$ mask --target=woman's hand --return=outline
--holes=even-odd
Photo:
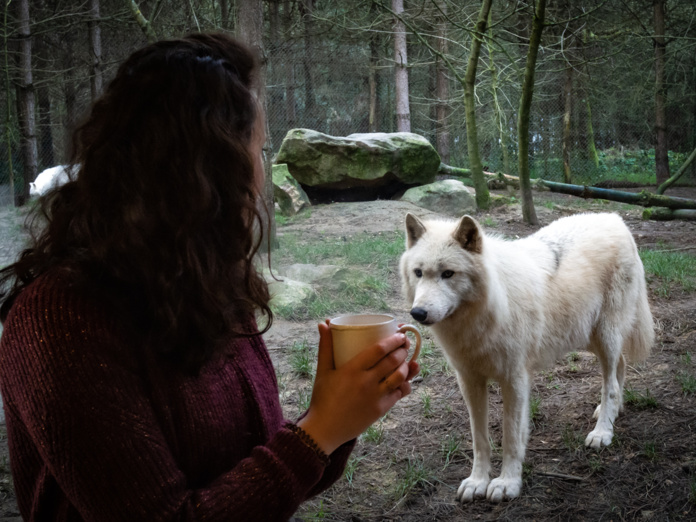
[[[323,451],[329,454],[342,444],[355,438],[386,413],[399,400],[411,392],[410,380],[419,372],[418,362],[407,362],[409,342],[404,334],[398,333],[384,339],[374,346],[363,351],[338,369],[334,369],[332,338],[328,324],[319,324],[320,339],[316,377],[309,409],[305,417],[298,422],[299,426],[310,435]]]

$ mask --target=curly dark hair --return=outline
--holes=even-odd
[[[267,316],[266,329],[272,321],[267,284],[253,265],[260,243],[261,215],[257,207],[259,192],[254,142],[261,113],[254,92],[257,68],[257,58],[245,45],[223,34],[194,34],[184,38],[154,43],[134,53],[123,63],[102,97],[95,102],[87,119],[74,133],[71,181],[42,198],[34,215],[42,224],[30,247],[22,252],[17,262],[0,271],[1,321],[5,320],[16,297],[33,280],[52,269],[68,270],[72,280],[96,289],[139,330],[144,345],[194,371],[213,355],[220,340],[227,335],[253,335],[247,325],[259,309]]]

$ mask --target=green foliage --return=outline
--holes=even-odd
[[[443,468],[443,470],[447,468],[454,458],[462,454],[461,443],[461,438],[448,433],[445,437],[442,443],[441,448],[442,455],[445,462]]]
[[[692,395],[696,394],[696,378],[695,376],[685,372],[683,372],[677,375],[677,379],[680,384],[682,388],[683,393],[687,395]]]
[[[532,423],[540,418],[540,407],[542,400],[540,396],[534,396],[530,398],[530,402],[529,417]]]
[[[654,291],[660,296],[665,297],[670,293],[673,286],[680,286],[684,292],[692,292],[696,291],[696,256],[682,252],[674,252],[645,249],[640,249],[640,256],[644,266],[649,281],[656,277],[658,284]]]
[[[576,452],[584,446],[584,437],[580,434],[574,431],[571,425],[566,425],[562,433],[561,438],[564,445],[568,450],[572,452]]]
[[[426,469],[422,460],[417,460],[409,459],[404,474],[397,483],[395,489],[395,494],[396,498],[400,499],[406,496],[418,486],[429,483],[429,473]]]
[[[628,405],[632,405],[640,409],[653,409],[658,407],[658,403],[655,397],[653,397],[647,388],[644,395],[635,391],[630,387],[624,388],[624,403]]]
[[[433,416],[431,396],[428,392],[423,392],[420,396],[422,407],[423,416],[426,418],[429,418]]]
[[[278,251],[279,262],[285,263],[290,261],[294,263],[355,265],[368,265],[381,271],[395,266],[404,248],[404,241],[402,232],[394,233],[380,233],[375,235],[365,234],[333,238],[322,238],[318,241],[305,242],[298,235],[286,235],[279,238],[280,246]]]
[[[299,377],[309,378],[313,375],[315,355],[313,349],[307,341],[303,340],[302,342],[294,342],[290,350],[290,363],[293,370]]]
[[[379,422],[372,425],[360,436],[365,442],[369,442],[375,444],[379,444],[383,441],[384,437],[384,431],[383,420],[380,420]]]

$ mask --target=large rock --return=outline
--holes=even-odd
[[[291,175],[286,164],[272,165],[272,174],[274,189],[274,200],[278,203],[281,213],[286,216],[293,216],[304,208],[311,206],[311,203],[307,195],[300,185]]]
[[[455,217],[460,217],[465,214],[475,212],[477,208],[474,191],[458,180],[449,179],[422,186],[412,188],[406,191],[401,200],[410,202],[418,206],[440,214]]]
[[[434,182],[440,163],[439,155],[430,143],[423,137],[412,133],[385,133],[353,134],[346,137],[335,137],[307,129],[293,129],[287,133],[276,158],[276,164],[286,163],[293,177],[300,183],[311,198],[322,199],[322,195],[343,193],[344,197],[335,198],[341,200],[352,200],[371,199],[375,197],[390,197],[400,190],[412,186]]]

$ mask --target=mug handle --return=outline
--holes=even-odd
[[[414,326],[410,324],[406,324],[401,326],[398,330],[399,333],[403,333],[410,332],[414,334],[416,338],[416,345],[412,356],[411,357],[410,361],[416,361],[417,358],[420,352],[421,344],[421,335],[419,330]]]

